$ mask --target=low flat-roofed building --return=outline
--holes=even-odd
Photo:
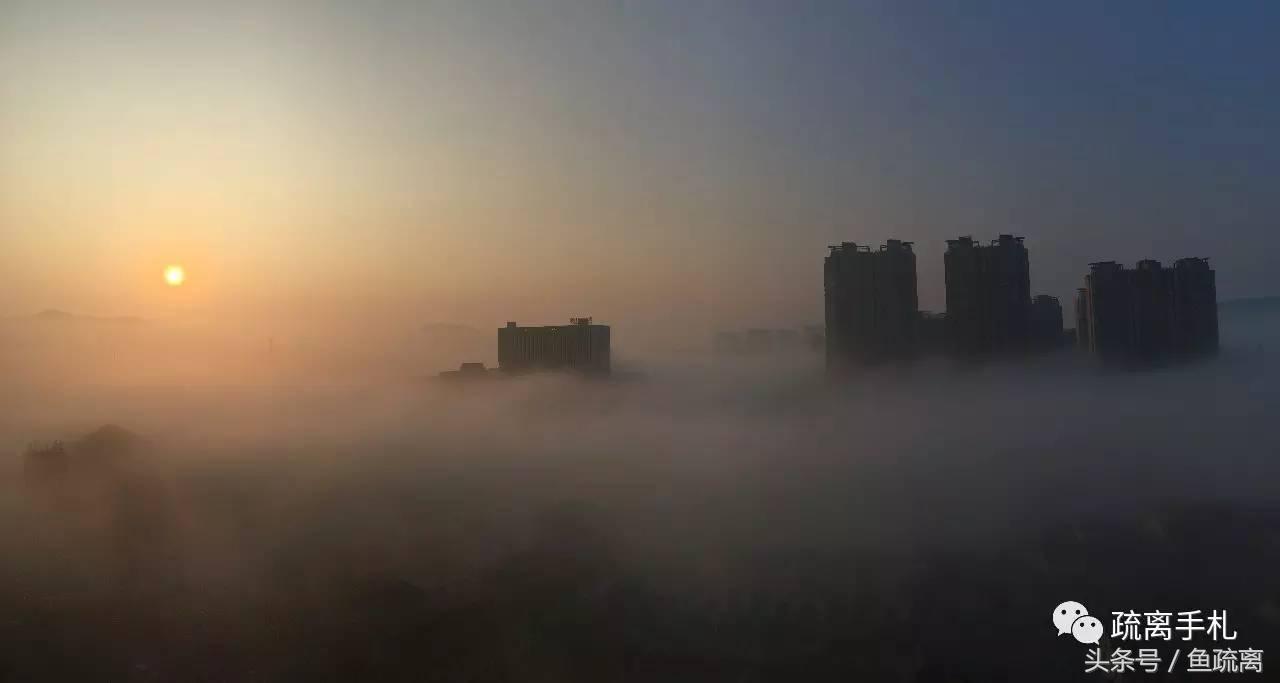
[[[539,326],[520,326],[513,321],[498,330],[499,370],[509,373],[517,373],[541,370],[565,370],[596,374],[607,374],[611,371],[610,350],[610,328],[605,325],[594,324],[591,318],[572,318],[569,325]]]

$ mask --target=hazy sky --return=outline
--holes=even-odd
[[[1280,251],[1280,101],[1274,76],[1280,72],[1280,5],[1267,2],[848,3],[761,1],[298,2],[136,3],[0,0],[0,315],[54,307],[105,315],[306,318],[390,317],[408,322],[447,321],[486,326],[510,319],[539,324],[589,314],[627,330],[706,332],[717,326],[803,323],[821,319],[821,262],[828,242],[916,240],[923,308],[942,309],[942,240],[961,234],[1023,233],[1032,252],[1032,291],[1068,297],[1091,260],[1210,256],[1224,297],[1280,293],[1272,258]],[[168,290],[160,271],[174,261],[189,267],[188,285]]]

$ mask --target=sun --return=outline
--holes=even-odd
[[[164,274],[164,278],[167,284],[172,287],[178,287],[184,284],[186,277],[185,269],[180,265],[171,265],[165,268]]]

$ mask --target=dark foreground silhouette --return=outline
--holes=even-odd
[[[1244,648],[1280,644],[1280,511],[1254,505],[1174,501],[1039,526],[972,549],[938,544],[923,551],[736,548],[738,572],[708,585],[683,584],[626,554],[620,547],[627,531],[616,512],[586,504],[548,503],[506,548],[467,564],[467,539],[487,533],[483,526],[451,530],[449,515],[460,511],[437,486],[356,477],[332,487],[281,521],[280,480],[250,476],[166,479],[145,464],[157,455],[150,443],[119,427],[107,427],[76,441],[32,450],[24,473],[25,519],[33,536],[12,543],[21,555],[0,582],[0,673],[5,680],[246,681],[513,681],[794,680],[959,681],[1081,680],[1085,647],[1053,632],[1048,614],[1060,600],[1079,599],[1099,610],[1227,609]],[[371,486],[412,520],[369,539],[345,520],[361,516]],[[260,549],[260,571],[247,573],[217,550],[221,533]],[[193,537],[202,543],[200,568],[190,567]],[[460,497],[496,493],[472,485]],[[200,515],[220,523],[215,534]]]

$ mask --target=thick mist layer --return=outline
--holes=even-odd
[[[0,521],[0,604],[10,619],[0,625],[0,665],[15,679],[238,680],[647,680],[676,677],[710,680],[1049,680],[1078,678],[1083,648],[1055,639],[1046,615],[1062,599],[1115,609],[1229,609],[1246,647],[1280,644],[1280,609],[1277,435],[1276,319],[1266,312],[1223,318],[1225,352],[1213,362],[1158,371],[1105,373],[1070,353],[972,369],[938,363],[869,372],[846,385],[829,384],[816,357],[723,359],[693,355],[642,364],[626,379],[600,383],[549,377],[453,385],[403,378],[338,382],[237,374],[234,381],[76,381],[51,363],[47,372],[22,374],[0,401],[0,444],[6,453]],[[22,454],[29,441],[65,440],[66,464],[50,476]]]

